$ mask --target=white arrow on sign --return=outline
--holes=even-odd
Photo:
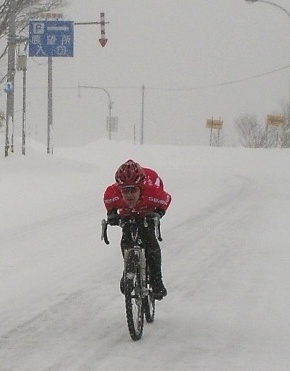
[[[65,26],[47,26],[47,30],[50,31],[65,31],[65,32],[70,30],[69,27]]]

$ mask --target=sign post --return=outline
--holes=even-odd
[[[58,20],[62,15],[58,13],[44,13],[43,16],[46,19],[31,20],[29,23],[29,57],[48,57],[48,104],[47,127],[48,125],[47,134],[47,153],[53,153],[53,148],[51,144],[51,136],[53,125],[52,82],[52,57],[73,57],[74,41],[74,22],[70,21]],[[58,18],[55,20],[51,20],[51,18]]]
[[[210,134],[210,147],[212,144],[212,131],[213,129],[217,129],[218,131],[218,143],[219,141],[219,135],[221,128],[222,130],[223,125],[223,121],[221,119],[217,120],[212,118],[213,119],[207,119],[206,123],[206,127],[211,129]]]
[[[285,115],[280,114],[276,114],[274,115],[267,115],[266,120],[266,128],[272,127],[276,128],[277,138],[277,144],[280,148],[281,147],[283,146],[283,142],[285,139],[285,132],[287,120]]]

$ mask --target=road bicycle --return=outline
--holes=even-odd
[[[150,269],[146,259],[145,248],[143,247],[142,240],[139,234],[139,228],[141,224],[146,228],[153,221],[155,228],[156,235],[159,241],[162,241],[160,229],[160,216],[154,212],[142,218],[138,218],[132,217],[119,220],[119,225],[122,229],[127,226],[130,231],[131,241],[130,245],[124,249],[124,274],[123,272],[125,304],[127,324],[131,338],[135,341],[141,339],[143,333],[144,321],[144,315],[148,323],[153,323],[155,316],[155,302],[150,281]],[[108,223],[104,218],[102,221],[102,232],[101,239],[107,244],[109,244],[107,232]]]

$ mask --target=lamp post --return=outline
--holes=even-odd
[[[273,2],[265,0],[244,0],[249,3],[259,2],[271,5],[280,9],[287,14],[290,19],[290,11],[289,11],[283,7]]]
[[[275,3],[271,1],[263,0],[244,0],[249,3],[253,3],[258,2],[267,4],[277,8],[283,11],[289,18],[290,20],[290,11],[289,11],[285,8],[280,5]],[[289,94],[288,111],[288,128],[290,125],[290,78],[289,80]]]
[[[105,92],[107,96],[109,101],[109,105],[108,106],[109,110],[108,123],[107,121],[108,126],[109,136],[109,140],[111,140],[111,132],[112,114],[112,107],[113,101],[112,103],[111,97],[109,93],[106,89],[102,87],[90,86],[83,86],[79,84],[78,87],[80,93],[80,88],[92,89],[96,89],[101,90]]]

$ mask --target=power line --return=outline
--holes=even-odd
[[[174,88],[150,87],[146,86],[146,90],[172,91],[190,91],[208,89],[227,85],[231,85],[240,83],[258,78],[276,73],[290,68],[290,64],[267,72],[252,76],[234,80],[232,80],[220,83],[207,85],[195,86],[192,87]],[[107,89],[131,89],[140,90],[143,86],[130,86],[120,85],[118,86],[103,86]],[[70,86],[64,87],[56,86],[55,89],[77,89],[77,86]],[[38,63],[34,66],[30,66],[29,69],[41,66],[48,63],[39,64]],[[34,87],[32,88],[43,89],[46,87],[42,87]]]
[[[249,77],[244,78],[220,83],[209,85],[205,85],[196,87],[178,88],[162,88],[146,87],[146,89],[155,90],[179,91],[186,91],[199,90],[218,87],[222,86],[235,84],[240,83],[251,80],[278,72],[290,68],[290,63],[289,65],[270,71],[256,75]]]
[[[236,84],[255,79],[265,76],[273,74],[290,68],[290,64],[267,72],[266,72],[248,77],[243,78],[224,82],[215,84],[196,86],[191,87],[175,88],[150,87],[146,86],[146,90],[172,91],[189,91],[206,89]],[[138,86],[106,86],[107,89],[139,89],[142,87]]]

